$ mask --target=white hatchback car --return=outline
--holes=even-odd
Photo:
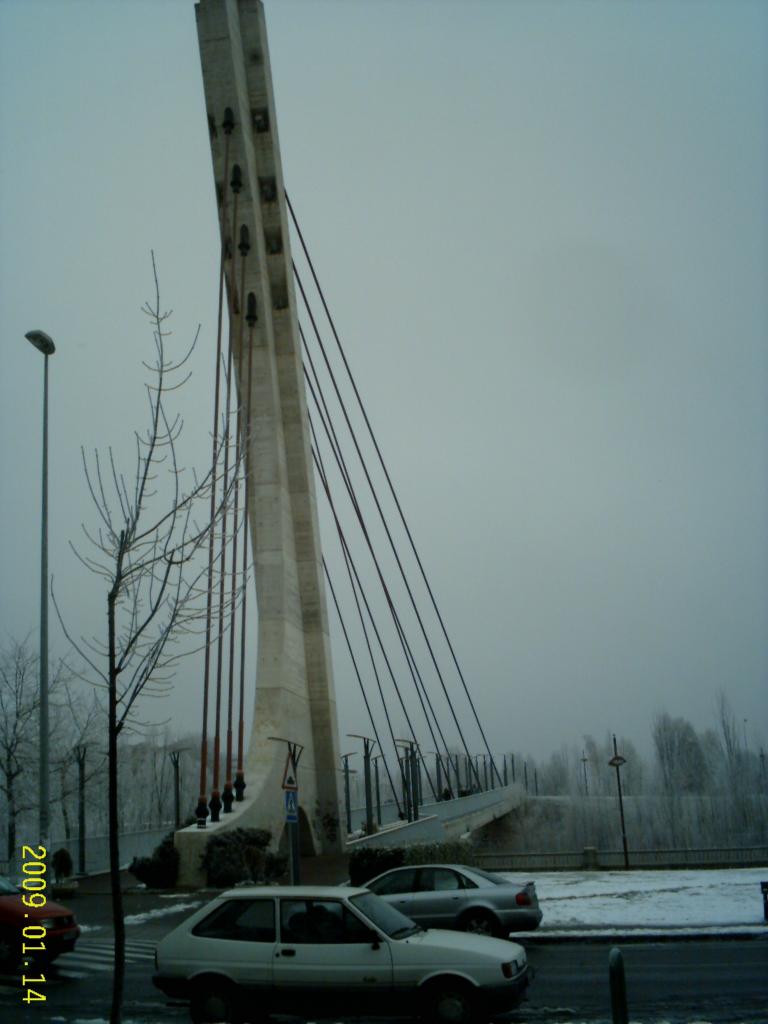
[[[297,1014],[315,1019],[330,1015],[418,1016],[445,1024],[468,1024],[481,1014],[505,1013],[520,1004],[529,980],[524,948],[505,940],[444,930],[424,930],[367,889],[343,887],[242,887],[223,893],[168,934],[157,946],[154,984],[173,999],[189,999],[194,1024],[205,1022],[259,1022],[272,1013]]]

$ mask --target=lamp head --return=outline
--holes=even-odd
[[[40,330],[34,330],[26,333],[25,338],[47,357],[55,352],[55,345],[52,338],[46,333]]]

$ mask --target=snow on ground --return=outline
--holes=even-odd
[[[125,916],[125,925],[133,925],[145,923],[146,921],[177,913],[182,910],[195,909],[201,906],[203,902],[201,899],[193,902],[178,903],[136,914]]]
[[[727,869],[717,870],[659,870],[539,872],[524,876],[517,872],[497,872],[513,881],[523,882],[533,878],[543,915],[540,931],[576,931],[580,929],[644,929],[656,932],[672,929],[722,932],[728,930],[766,930],[760,882],[768,879],[768,868]]]

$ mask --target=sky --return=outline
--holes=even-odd
[[[751,747],[768,746],[767,364],[768,8],[758,1],[599,2],[265,0],[285,181],[492,750],[521,750],[540,760],[561,746],[614,730],[647,751],[652,717],[662,709],[703,729],[714,724],[716,694],[723,689]],[[156,252],[163,298],[181,345],[202,325],[191,380],[180,400],[191,464],[208,459],[219,240],[192,0],[0,0],[0,476],[2,491],[0,638],[38,640],[42,358],[23,338],[32,327],[48,331],[58,344],[50,365],[50,568],[59,605],[74,634],[104,634],[106,593],[69,550],[94,518],[81,467],[80,447],[129,453],[132,434],[145,420],[142,361],[152,342],[139,307],[152,295],[150,249]],[[147,713],[181,731],[199,729],[200,665],[191,659],[179,669],[174,694]],[[341,734],[365,731],[368,723],[334,614],[330,615]],[[456,708],[474,750],[482,748],[454,678]],[[342,573],[327,514],[322,512],[325,549],[334,575]],[[68,648],[52,610],[51,650],[58,657]]]

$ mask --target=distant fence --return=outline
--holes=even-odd
[[[530,852],[522,853],[507,851],[479,852],[475,854],[479,864],[489,869],[514,871],[519,870],[601,870],[624,869],[624,851],[602,851],[590,846],[578,852]],[[629,850],[629,867],[639,869],[710,868],[768,866],[768,845],[743,848]]]
[[[121,833],[119,837],[120,861],[121,868],[127,868],[135,857],[148,856],[168,833],[175,828],[173,824],[167,824],[153,829]],[[85,874],[93,874],[109,870],[109,837],[105,835],[86,836],[85,843]],[[67,849],[72,859],[75,873],[78,869],[79,843],[78,837],[67,839],[51,839],[49,847],[49,858],[53,851],[63,848]],[[0,875],[16,878],[20,870],[20,863],[0,861]]]

